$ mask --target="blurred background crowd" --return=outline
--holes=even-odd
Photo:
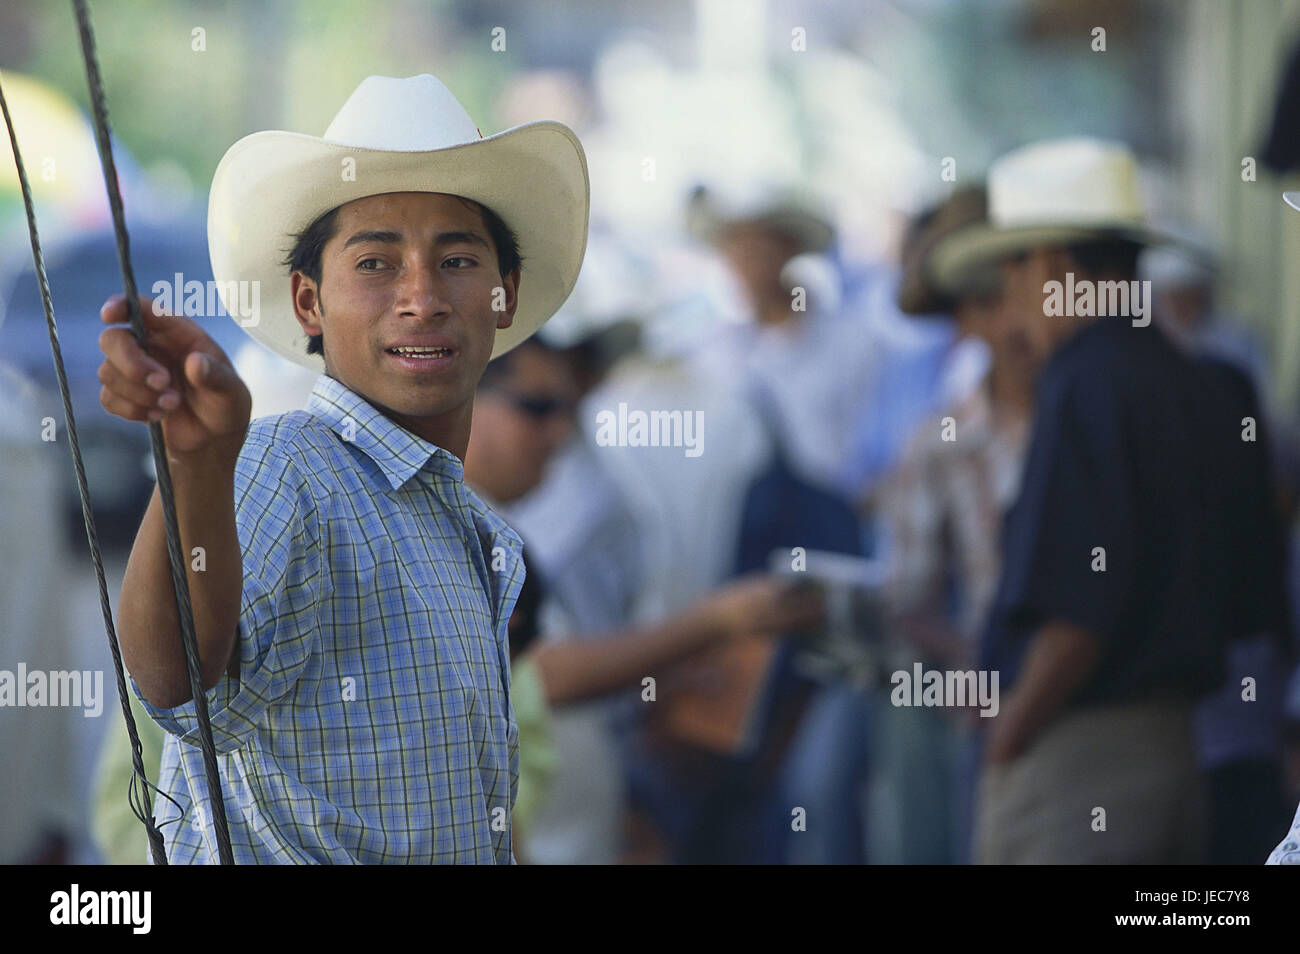
[[[906,706],[891,702],[891,671],[972,669],[1001,574],[1001,522],[1016,498],[1035,415],[1035,383],[1049,355],[995,267],[956,288],[935,283],[931,257],[941,239],[990,216],[985,174],[1008,150],[1070,136],[1124,144],[1135,158],[1144,219],[1174,241],[1142,250],[1134,276],[1153,283],[1155,322],[1183,352],[1221,357],[1251,381],[1268,437],[1272,527],[1293,551],[1300,454],[1300,220],[1280,202],[1300,158],[1300,0],[979,0],[666,0],[662,2],[455,0],[273,0],[261,3],[143,2],[94,10],[138,285],[209,280],[205,193],[218,158],[240,136],[273,127],[317,134],[365,75],[437,74],[489,133],[535,119],[559,119],[577,130],[591,167],[592,215],[586,262],[572,299],[536,338],[490,366],[478,396],[465,477],[522,535],[533,581],[511,625],[523,769],[516,822],[521,863],[971,863],[985,721],[969,708]],[[18,0],[0,8],[0,65],[32,183],[112,598],[153,483],[146,431],[109,416],[99,404],[99,307],[120,285],[70,6]],[[8,143],[0,148],[0,668],[111,670]],[[1210,861],[1260,863],[1283,837],[1300,793],[1300,693],[1290,626],[1281,620],[1233,645],[1221,688],[1200,700],[1191,741],[1211,805],[1196,821]],[[102,718],[73,709],[0,709],[0,861],[145,861],[143,830],[130,815],[120,753],[123,730],[108,677]],[[313,378],[249,341],[227,315],[196,312],[254,391],[254,416],[301,408]],[[604,440],[597,416],[623,407],[696,415],[700,451]],[[818,635],[800,635],[767,576],[808,569],[832,602]],[[1276,565],[1291,603],[1300,598],[1300,560]],[[41,440],[44,417],[58,421],[57,441]],[[1255,698],[1241,701],[1241,678],[1255,680]]]

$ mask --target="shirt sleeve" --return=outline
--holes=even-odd
[[[1006,524],[1002,591],[998,596],[1011,632],[1023,637],[1048,620],[1057,619],[1078,625],[1105,643],[1111,642],[1136,590],[1136,488],[1129,470],[1133,457],[1126,445],[1125,425],[1128,419],[1119,385],[1106,378],[1077,376],[1049,394],[1044,394],[1022,479],[1021,494]]]
[[[280,443],[250,438],[241,451],[235,474],[235,516],[242,557],[243,584],[237,634],[241,670],[238,680],[226,674],[206,694],[215,749],[224,752],[241,748],[264,722],[267,710],[292,692],[308,662],[319,623],[323,585],[321,541],[315,502],[308,483]],[[166,710],[149,703],[132,680],[133,688],[149,715],[166,731],[179,737],[181,742],[198,746],[199,736],[194,700]]]

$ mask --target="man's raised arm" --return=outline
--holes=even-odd
[[[166,444],[205,690],[215,685],[224,671],[237,672],[236,636],[242,589],[242,563],[234,513],[234,471],[250,418],[251,396],[224,353],[194,322],[181,316],[155,315],[146,299],[140,302],[151,353],[145,354],[123,323],[127,320],[125,298],[117,295],[106,303],[100,317],[112,326],[101,335],[100,346],[106,357],[99,371],[102,405],[111,413],[133,421],[160,420]],[[118,629],[124,661],[149,703],[169,709],[192,699],[180,637],[180,625],[166,544],[160,493],[156,487],[129,557],[119,607]],[[203,548],[202,564],[195,559],[195,547]]]

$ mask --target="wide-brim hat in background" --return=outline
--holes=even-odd
[[[1138,160],[1126,146],[1102,140],[1080,137],[1035,143],[1005,155],[991,165],[988,175],[988,224],[963,230],[934,249],[933,268],[937,280],[947,284],[977,263],[998,261],[1039,246],[1064,245],[1106,237],[1147,245],[1173,240],[1149,226],[1141,198]]]
[[[950,317],[959,296],[967,294],[987,294],[997,289],[999,277],[992,263],[977,263],[965,271],[948,274],[946,283],[940,283],[933,269],[933,253],[938,246],[952,235],[987,222],[987,192],[983,186],[968,186],[957,189],[942,203],[923,212],[913,221],[904,239],[901,260],[902,271],[898,299],[900,310],[909,315]]]
[[[239,140],[226,153],[215,172],[209,199],[208,238],[213,275],[226,310],[242,324],[230,282],[259,282],[260,314],[244,328],[254,339],[290,361],[323,372],[323,358],[306,354],[307,338],[293,312],[286,260],[295,235],[323,214],[354,199],[396,192],[436,192],[465,197],[493,210],[517,236],[523,263],[515,316],[511,327],[497,330],[492,356],[496,357],[528,338],[564,303],[576,282],[585,250],[589,215],[589,178],[584,152],[574,132],[562,124],[548,121],[527,123],[485,138],[453,94],[436,77],[426,74],[403,79],[375,76],[363,80],[320,138],[282,130],[258,132]]]
[[[691,235],[711,244],[717,243],[728,227],[747,224],[760,225],[789,234],[798,244],[800,253],[822,253],[830,247],[835,234],[829,213],[811,191],[795,184],[765,180],[739,180],[728,182],[697,183],[688,197],[686,211],[686,226]]]

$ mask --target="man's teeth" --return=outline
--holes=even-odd
[[[388,350],[394,353],[404,356],[411,357],[422,357],[427,358],[444,356],[450,354],[450,349],[444,348],[427,348],[399,347]]]

